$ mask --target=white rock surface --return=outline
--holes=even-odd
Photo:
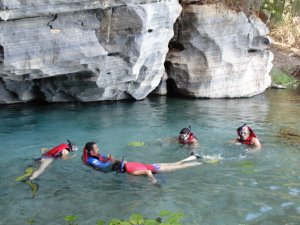
[[[268,29],[264,23],[258,18],[253,16],[248,17],[242,12],[238,13],[229,9],[223,5],[187,5],[182,12],[181,19],[177,25],[179,29],[176,36],[170,43],[171,49],[168,55],[168,65],[167,72],[169,78],[175,80],[177,91],[185,95],[194,97],[215,98],[220,98],[249,97],[264,92],[271,84],[271,78],[269,74],[272,67],[273,54],[267,49],[270,44],[270,39],[266,36],[268,33]]]
[[[118,100],[126,98],[143,99],[157,87],[164,73],[164,63],[168,48],[169,41],[173,36],[173,26],[181,11],[181,7],[176,0],[146,1],[91,1],[51,0],[32,1],[2,0],[0,16],[7,21],[0,21],[0,94],[1,92],[0,103],[23,102],[42,98],[49,102]]]
[[[163,95],[167,93],[167,84],[176,84],[176,90],[185,96],[214,98],[235,97],[249,97],[262,92],[272,84],[269,72],[272,66],[272,53],[267,49],[271,41],[267,36],[268,30],[265,24],[258,18],[254,16],[247,17],[243,12],[237,13],[221,5],[184,5],[184,9],[175,27],[175,37],[169,42],[174,35],[173,26],[181,11],[181,7],[176,0],[101,0],[0,0],[0,104],[41,100],[52,102],[117,100],[129,98],[142,99],[152,92]],[[170,48],[166,64],[166,72],[164,66],[169,44]]]

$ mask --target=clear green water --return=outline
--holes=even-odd
[[[1,106],[0,111],[0,216],[0,225],[29,224],[28,220],[35,220],[34,224],[66,224],[64,217],[71,214],[78,216],[77,224],[95,224],[100,219],[108,221],[112,218],[127,218],[133,213],[140,213],[151,218],[157,217],[160,210],[166,209],[186,214],[182,224],[232,225],[237,224],[300,224],[300,139],[294,134],[300,133],[300,89],[288,91],[269,90],[264,94],[248,99],[194,100],[159,97],[137,102],[122,102],[110,104],[70,104]],[[173,162],[188,156],[191,150],[183,148],[176,143],[167,141],[169,137],[175,137],[181,128],[192,124],[192,130],[199,138],[201,145],[198,153],[206,155],[220,154],[225,159],[217,164],[209,164],[157,176],[162,185],[160,187],[149,184],[147,178],[125,175],[105,174],[92,170],[81,163],[79,150],[77,157],[69,161],[57,160],[37,181],[41,188],[33,200],[29,187],[22,183],[13,181],[16,177],[20,176],[28,165],[36,165],[32,159],[40,155],[40,148],[46,147],[50,148],[68,139],[75,141],[81,150],[86,141],[96,141],[103,153],[110,153],[120,159],[124,154],[128,161],[137,160],[145,162]],[[262,142],[263,150],[256,154],[245,154],[245,147],[229,145],[229,141],[236,137],[236,128],[245,122],[252,126]],[[147,144],[143,147],[128,147],[130,141],[142,141]]]

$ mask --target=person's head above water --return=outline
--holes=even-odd
[[[75,143],[73,143],[69,140],[67,140],[69,148],[71,152],[74,152],[78,150],[78,148]]]
[[[97,154],[99,150],[99,149],[96,143],[94,142],[87,142],[85,146],[85,148],[89,155],[91,153]]]
[[[245,124],[241,126],[237,129],[238,136],[239,134],[240,139],[244,140],[248,139],[250,135],[254,133],[252,129],[246,124]]]
[[[191,132],[191,129],[189,128],[184,128],[180,131],[179,136],[180,138],[184,140],[188,139],[189,136]]]

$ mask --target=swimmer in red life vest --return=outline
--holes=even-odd
[[[169,172],[190,167],[202,165],[202,162],[196,160],[201,159],[198,155],[194,155],[192,152],[192,155],[187,158],[177,162],[169,163],[163,163],[147,164],[139,162],[132,162],[116,161],[112,166],[112,170],[117,172],[120,173],[129,173],[127,174],[138,176],[145,175],[149,178],[152,183],[157,183],[157,181],[153,174],[161,173],[165,172]]]
[[[35,179],[42,174],[49,165],[56,159],[61,158],[65,160],[73,158],[77,155],[75,154],[70,157],[66,156],[71,152],[75,152],[78,149],[76,145],[68,140],[68,144],[64,143],[57,146],[48,151],[41,156],[42,157],[37,160],[41,163],[39,168],[35,171],[33,173],[29,178],[31,181]]]
[[[191,131],[191,126],[188,127],[190,128],[183,128],[180,132],[178,137],[178,141],[180,144],[189,145],[193,148],[195,148],[199,147],[199,142],[196,136]]]
[[[260,142],[257,137],[254,131],[246,124],[244,124],[237,129],[237,133],[239,137],[235,140],[235,143],[241,143],[247,145],[248,145],[254,150],[259,150],[261,149],[261,145]]]
[[[93,168],[102,172],[112,172],[112,165],[116,160],[110,155],[99,154],[99,149],[96,143],[94,142],[87,142],[83,150],[82,160],[85,164],[90,166]]]

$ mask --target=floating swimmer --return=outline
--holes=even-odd
[[[94,142],[87,142],[83,150],[82,160],[85,164],[90,166],[93,168],[102,172],[112,172],[112,165],[115,161],[115,159],[110,155],[99,154],[99,149],[96,143]]]
[[[180,169],[202,165],[202,162],[199,162],[200,157],[197,155],[192,155],[187,158],[177,162],[169,163],[163,163],[147,164],[139,162],[127,162],[122,159],[122,161],[116,161],[112,166],[113,171],[115,171],[119,173],[126,173],[131,175],[140,176],[147,175],[145,176],[149,177],[150,181],[155,184],[157,181],[153,174],[168,172],[174,171]]]
[[[65,160],[68,159],[70,159],[76,156],[76,154],[70,157],[66,156],[71,152],[75,152],[78,149],[76,145],[68,140],[68,144],[64,143],[59,145],[44,153],[43,154],[37,161],[38,161],[41,163],[39,168],[35,171],[33,173],[29,178],[31,181],[35,179],[42,174],[49,165],[56,159],[61,158]]]
[[[183,128],[180,132],[178,137],[178,141],[180,144],[192,146],[191,147],[194,149],[199,147],[199,143],[198,139],[195,134],[191,132],[191,127],[189,124],[189,128]]]
[[[257,137],[254,131],[246,124],[245,124],[241,126],[237,129],[237,132],[239,137],[233,142],[237,143],[241,143],[249,146],[252,147],[252,150],[259,150],[261,149],[261,145],[260,142]]]

